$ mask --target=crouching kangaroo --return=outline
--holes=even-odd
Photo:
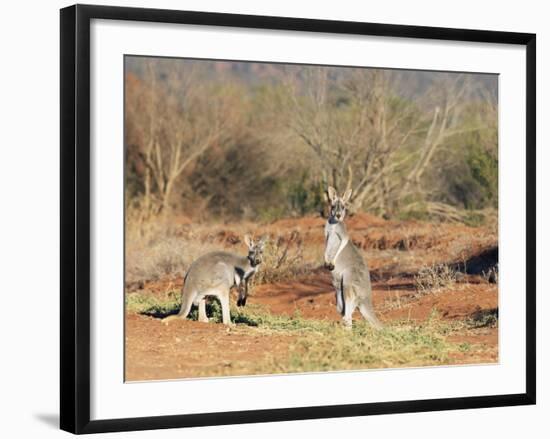
[[[327,197],[330,205],[330,209],[325,228],[325,241],[326,245],[324,259],[325,265],[332,273],[336,296],[337,309],[343,318],[344,327],[351,328],[353,311],[358,307],[363,317],[376,328],[381,328],[381,324],[374,313],[372,302],[372,294],[370,276],[368,267],[357,248],[353,244],[347,232],[344,222],[348,202],[352,192],[349,188],[340,199],[337,195],[335,188],[329,187],[327,191]]]
[[[209,322],[206,313],[206,296],[216,296],[220,300],[222,311],[222,318],[223,324],[230,325],[230,311],[229,300],[231,287],[239,287],[239,296],[237,302],[237,306],[245,306],[248,293],[248,283],[262,261],[262,257],[264,245],[264,240],[254,241],[249,235],[245,235],[244,239],[248,249],[248,256],[241,256],[226,252],[211,252],[200,257],[191,264],[185,276],[180,310],[178,314],[163,319],[163,323],[167,323],[171,320],[178,318],[185,319],[189,313],[193,304],[199,307],[199,315],[198,320],[202,322]]]

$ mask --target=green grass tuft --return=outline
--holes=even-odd
[[[178,313],[181,306],[181,291],[168,291],[164,296],[157,296],[145,293],[131,293],[126,295],[126,312],[151,316],[157,318],[163,318]],[[222,322],[222,318],[221,305],[217,299],[210,299],[207,303],[206,308],[207,314],[213,323]],[[188,317],[191,320],[198,320],[198,307],[193,307]]]
[[[125,298],[126,312],[148,315],[161,318],[178,312],[181,304],[181,294],[175,291],[169,291],[162,297],[158,297],[150,294],[140,293],[134,293],[126,294]]]

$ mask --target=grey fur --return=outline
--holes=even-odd
[[[245,306],[248,290],[248,282],[257,270],[258,266],[262,261],[262,256],[264,241],[254,242],[248,235],[244,237],[249,250],[247,256],[241,256],[226,252],[211,252],[200,257],[193,262],[186,274],[182,294],[181,308],[177,315],[167,317],[162,321],[166,323],[175,318],[186,318],[194,304],[199,307],[199,321],[208,322],[206,312],[205,297],[210,296],[216,296],[220,301],[222,309],[222,320],[225,325],[230,325],[229,299],[231,287],[240,287],[237,306]]]
[[[331,207],[329,217],[325,226],[325,265],[332,273],[333,283],[336,293],[337,310],[343,316],[343,323],[346,327],[351,328],[353,311],[358,307],[363,317],[377,329],[382,326],[375,314],[372,303],[372,290],[369,269],[361,254],[348,235],[344,222],[347,201],[351,195],[349,189],[340,199],[332,187],[327,192]]]

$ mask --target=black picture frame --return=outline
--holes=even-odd
[[[295,420],[411,412],[418,412],[536,404],[536,317],[535,313],[536,245],[535,227],[536,205],[535,169],[536,121],[536,34],[352,22],[185,11],[102,6],[76,5],[60,10],[60,70],[61,194],[60,351],[60,428],[73,433],[89,433]],[[215,413],[188,414],[120,419],[90,420],[90,141],[90,23],[91,19],[123,20],[264,29],[429,39],[521,45],[526,47],[526,145],[527,149],[526,270],[526,392],[517,394],[307,407]]]

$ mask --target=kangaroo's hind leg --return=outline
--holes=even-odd
[[[381,323],[376,316],[373,308],[371,300],[368,299],[359,304],[359,309],[363,317],[376,329],[381,329],[383,325]]]
[[[223,291],[222,292],[221,290],[218,296],[221,304],[222,312],[222,320],[223,324],[227,325],[231,325],[230,314],[230,303],[229,296],[230,298],[229,289]]]
[[[206,313],[206,299],[202,298],[199,303],[198,310],[198,321],[206,323],[210,321],[209,320]]]
[[[357,299],[354,291],[352,287],[343,283],[342,292],[344,303],[343,324],[345,328],[350,329],[352,328],[352,316],[354,311],[357,306]]]

